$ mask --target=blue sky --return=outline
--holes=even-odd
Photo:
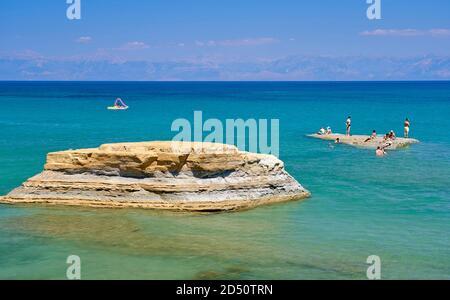
[[[419,1],[415,0],[381,0],[382,20],[368,20],[366,16],[367,0],[318,0],[312,1],[264,0],[145,0],[81,0],[82,20],[67,20],[66,15],[66,0],[1,0],[0,5],[0,58],[17,59],[38,59],[48,61],[71,61],[76,62],[106,60],[114,62],[166,62],[181,61],[188,63],[252,64],[292,57],[328,56],[339,57],[392,57],[400,59],[428,56],[450,57],[450,0]]]

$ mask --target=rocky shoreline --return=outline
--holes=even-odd
[[[234,146],[211,143],[140,142],[132,143],[103,144],[98,148],[71,150],[49,153],[43,172],[31,178],[5,196],[0,198],[0,203],[19,204],[27,203],[99,207],[125,207],[193,211],[225,211],[246,209],[267,204],[308,198],[311,194],[285,171],[283,162],[274,156],[240,151]]]

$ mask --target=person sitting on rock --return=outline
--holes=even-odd
[[[389,139],[392,140],[396,139],[396,136],[393,130],[392,129],[389,133]]]
[[[365,142],[367,142],[376,138],[377,134],[376,135],[376,130],[373,130],[371,136],[364,141]]]

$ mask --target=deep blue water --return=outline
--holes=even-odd
[[[382,278],[450,278],[450,82],[235,82],[0,82],[0,124],[2,131],[0,142],[0,194],[5,194],[42,169],[47,152],[65,149],[95,147],[103,143],[170,139],[176,134],[170,130],[173,120],[180,118],[193,119],[194,110],[201,110],[204,118],[280,119],[280,156],[289,172],[313,194],[310,200],[263,207],[245,212],[203,215],[164,213],[151,211],[125,210],[0,206],[0,278],[65,278],[67,256],[74,253],[82,257],[82,278],[226,278],[247,279],[366,278],[366,258],[373,254],[380,256],[382,263]],[[380,134],[392,129],[401,134],[404,117],[411,119],[411,136],[422,142],[402,150],[390,152],[386,158],[376,158],[373,151],[342,145],[332,148],[327,142],[306,138],[307,134],[329,125],[336,131],[343,132],[347,115],[352,115],[353,134],[368,134],[375,128]],[[120,97],[131,107],[126,111],[106,111],[116,97]]]

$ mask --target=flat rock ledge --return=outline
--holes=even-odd
[[[365,135],[355,135],[347,136],[344,134],[327,134],[323,135],[315,134],[310,134],[309,137],[325,140],[335,141],[338,137],[341,144],[346,144],[358,147],[371,149],[375,149],[379,146],[386,146],[385,149],[390,150],[394,150],[406,147],[412,144],[420,143],[417,139],[408,138],[404,138],[398,137],[388,142],[391,145],[387,146],[387,141],[384,141],[382,135],[366,142],[366,140],[371,136]]]
[[[97,148],[72,150],[49,153],[43,172],[31,178],[5,196],[0,197],[0,203],[15,204],[33,203],[41,204],[119,208],[124,207],[190,211],[223,211],[247,209],[266,204],[303,199],[311,194],[285,171],[283,162],[274,156],[240,151],[234,146],[212,143],[168,142],[149,142],[105,144]]]

